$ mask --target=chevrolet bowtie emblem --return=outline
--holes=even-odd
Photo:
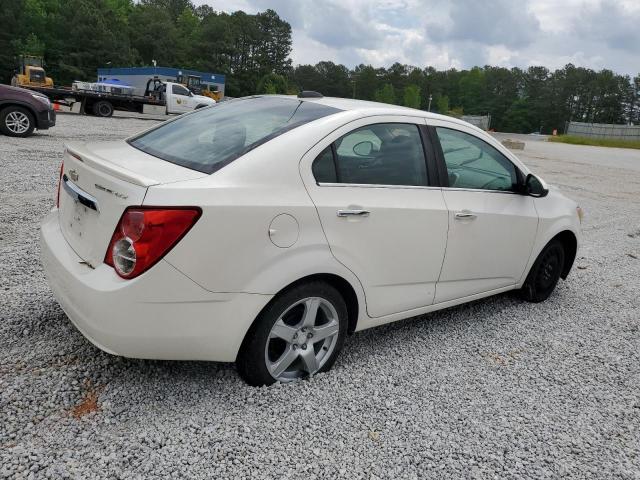
[[[79,176],[76,170],[73,169],[68,172],[70,178],[75,182],[78,180]]]

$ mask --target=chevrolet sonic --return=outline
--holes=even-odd
[[[345,334],[515,289],[525,301],[542,302],[569,273],[579,244],[582,209],[548,185],[490,135],[460,120],[413,109],[356,100],[329,98],[305,92],[299,96],[256,96],[229,101],[175,118],[123,141],[68,144],[65,151],[55,206],[41,226],[42,261],[51,287],[63,310],[81,333],[102,350],[117,355],[138,358],[236,362],[241,377],[254,386],[294,380],[330,369],[343,345]]]

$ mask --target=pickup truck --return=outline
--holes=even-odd
[[[74,104],[80,103],[79,113],[104,117],[109,117],[113,115],[114,110],[130,111],[141,113],[168,114],[180,114],[210,105],[214,105],[217,101],[208,97],[194,94],[184,86],[178,83],[164,82],[155,78],[148,81],[143,95],[135,95],[90,89],[63,87],[24,87],[46,96],[53,102],[69,105],[73,108]]]

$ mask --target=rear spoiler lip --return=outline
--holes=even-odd
[[[148,187],[160,184],[160,182],[151,178],[145,176],[114,164],[107,159],[96,154],[87,149],[84,144],[76,143],[64,144],[65,152],[70,155],[93,168],[110,174],[119,179],[129,183],[143,187]]]

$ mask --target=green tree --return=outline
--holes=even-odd
[[[168,11],[148,2],[136,5],[129,19],[129,33],[131,44],[140,63],[144,65],[151,65],[154,59],[160,66],[173,66],[176,62],[176,49],[178,37],[177,27]]]
[[[18,47],[16,40],[20,39],[21,18],[24,14],[25,0],[3,0],[0,9],[0,82],[5,83],[9,83],[15,67],[15,57],[20,53]]]
[[[380,89],[375,92],[375,101],[383,103],[395,104],[395,94],[393,84],[387,83]]]
[[[449,111],[449,98],[446,94],[441,96],[437,96],[435,99],[435,104],[437,112],[441,114],[445,114],[446,115]]]
[[[419,109],[421,105],[421,101],[420,88],[416,85],[412,84],[405,87],[404,92],[404,106]]]
[[[226,93],[231,96],[241,96],[261,92],[295,92],[301,89],[318,91],[328,96],[347,97],[403,104],[427,110],[431,96],[433,110],[447,114],[492,114],[492,126],[502,131],[561,130],[567,120],[613,123],[640,123],[640,76],[633,78],[607,70],[596,71],[569,64],[553,72],[542,66],[533,66],[525,70],[486,66],[462,70],[438,70],[431,66],[421,67],[396,63],[383,69],[361,64],[350,70],[343,65],[325,60],[314,65],[291,66],[291,26],[272,9],[255,14],[218,12],[208,5],[195,6],[192,0],[0,0],[0,81],[8,83],[13,73],[17,55],[29,53],[44,56],[47,73],[59,84],[67,84],[74,80],[95,80],[97,67],[110,66],[150,65],[154,59],[159,65],[218,72],[227,76]]]
[[[506,112],[504,116],[500,121],[502,126],[501,131],[506,131],[516,133],[531,133],[534,129],[530,116],[530,110],[527,100],[523,99],[516,99]]]
[[[257,89],[257,93],[278,94],[288,94],[289,88],[286,78],[284,76],[274,73],[269,73],[261,78],[258,84]]]
[[[486,76],[484,70],[478,67],[472,69],[463,73],[459,81],[460,95],[460,106],[469,114],[476,115],[486,113],[488,109],[485,103],[487,99],[486,86]]]
[[[359,99],[372,100],[375,98],[375,93],[378,88],[379,81],[376,69],[369,65],[365,65],[361,64],[354,69],[352,73],[351,80],[354,84],[355,93],[355,97]]]

